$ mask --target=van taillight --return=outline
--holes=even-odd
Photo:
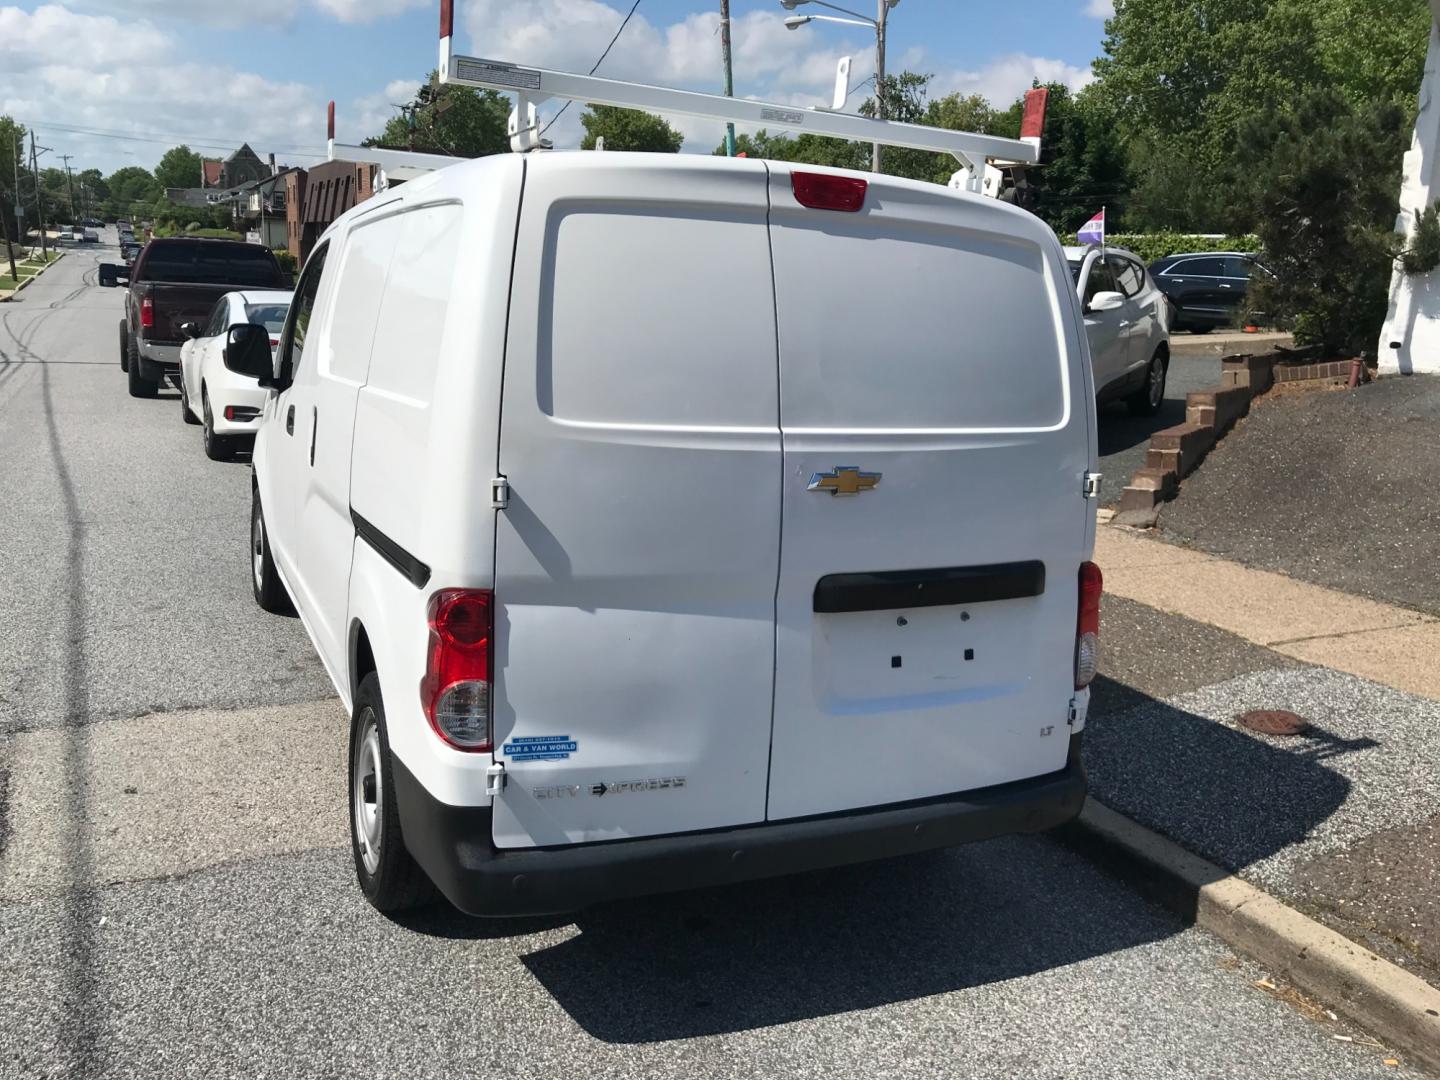
[[[862,208],[869,181],[858,178],[803,172],[791,172],[792,191],[796,199],[801,205],[812,208],[851,212],[857,212]]]
[[[1094,562],[1083,562],[1079,572],[1079,601],[1075,658],[1075,689],[1085,689],[1094,678],[1098,669],[1098,643],[1100,628],[1100,610],[1103,587],[1103,577],[1100,569]]]
[[[148,328],[152,327],[154,322],[153,301],[149,295],[142,297],[140,305],[140,323],[143,328]]]
[[[456,589],[439,591],[431,598],[428,611],[429,634],[426,671],[420,685],[422,708],[433,729],[450,746],[461,751],[480,752],[492,750],[490,696],[493,591]]]

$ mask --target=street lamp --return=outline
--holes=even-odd
[[[876,93],[879,118],[887,119],[885,92],[885,55],[886,23],[889,10],[898,4],[900,0],[877,0],[877,17],[873,19],[824,0],[780,0],[781,6],[788,11],[793,11],[802,4],[813,3],[851,17],[845,18],[826,15],[799,15],[786,17],[783,22],[787,29],[794,30],[813,21],[822,21],[871,27],[876,35]],[[872,145],[872,172],[881,172],[881,144],[877,142]]]

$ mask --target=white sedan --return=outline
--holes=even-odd
[[[180,354],[180,391],[183,419],[190,424],[203,424],[205,453],[213,460],[233,460],[236,452],[253,444],[254,433],[267,393],[254,379],[231,372],[222,361],[230,326],[248,322],[267,327],[272,350],[278,343],[293,293],[286,291],[234,291],[219,298],[203,326],[187,322],[183,328],[187,337]]]
[[[1098,403],[1124,399],[1133,415],[1151,415],[1159,411],[1163,400],[1170,356],[1169,331],[1171,312],[1169,303],[1136,256],[1120,248],[1095,246],[1065,248],[1083,307]]]

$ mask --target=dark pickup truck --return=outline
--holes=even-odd
[[[200,238],[163,238],[147,242],[133,265],[100,264],[98,278],[103,287],[128,286],[124,316],[119,325],[121,371],[126,371],[130,396],[153,397],[164,379],[178,377],[181,347],[186,338],[181,328],[187,322],[203,323],[221,295],[240,289],[289,289],[289,276],[282,271],[272,252],[264,246],[220,239]]]

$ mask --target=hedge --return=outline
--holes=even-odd
[[[1107,237],[1107,243],[1131,251],[1147,264],[1170,255],[1181,253],[1219,251],[1257,252],[1260,247],[1258,238],[1254,236],[1230,236],[1218,238],[1171,232],[1142,234],[1117,234]]]

